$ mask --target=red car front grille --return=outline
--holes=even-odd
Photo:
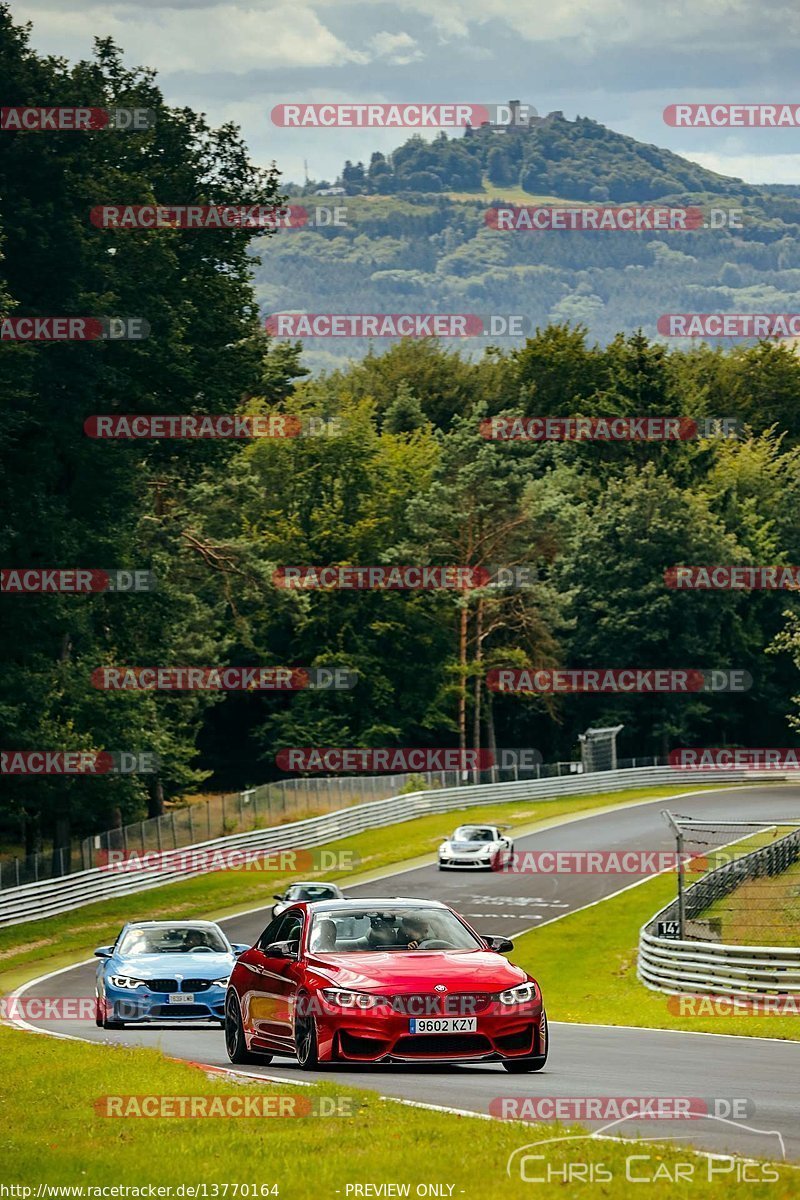
[[[487,1011],[495,998],[489,993],[428,993],[396,996],[391,997],[391,1006],[396,1013],[413,1017],[440,1016],[463,1016],[478,1015]]]

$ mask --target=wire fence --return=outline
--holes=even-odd
[[[403,792],[549,778],[583,773],[582,762],[571,761],[537,765],[532,767],[491,768],[485,771],[444,771],[372,776],[317,776],[286,779],[240,792],[213,795],[203,801],[172,807],[162,815],[109,829],[54,851],[39,851],[25,857],[9,857],[0,861],[0,890],[59,877],[106,864],[109,855],[147,853],[182,848],[211,839],[279,825],[372,800],[388,799]],[[618,769],[664,765],[667,759],[642,757],[618,760]]]
[[[795,822],[767,827],[755,833],[750,822],[737,828],[732,822],[718,828],[710,823],[702,831],[682,825],[684,852],[699,856],[699,866],[707,860],[714,869],[686,889],[684,896],[684,939],[689,941],[722,942],[732,945],[800,946],[800,829]],[[661,921],[679,918],[679,904],[678,900],[660,915]],[[728,851],[720,851],[715,847],[744,840],[742,845],[731,844]],[[730,856],[730,860],[715,867],[721,856]]]

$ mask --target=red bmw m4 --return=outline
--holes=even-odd
[[[541,992],[535,979],[501,956],[514,945],[504,937],[479,936],[460,915],[443,903],[424,899],[371,899],[294,903],[268,925],[254,946],[238,956],[226,994],[226,1049],[233,1063],[269,1062],[274,1054],[295,1057],[304,1070],[334,1063],[421,1063],[498,1062],[509,1072],[539,1071],[545,1066],[548,1050],[548,1026]]]

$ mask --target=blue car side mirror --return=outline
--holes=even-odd
[[[109,958],[112,956],[113,948],[111,947],[100,947],[94,950],[94,956],[100,958]]]
[[[247,944],[232,943],[232,949],[235,956],[237,957],[243,953],[251,947]]]

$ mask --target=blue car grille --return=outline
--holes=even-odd
[[[182,992],[193,993],[207,991],[213,986],[213,980],[207,979],[186,978],[181,981],[174,979],[151,979],[145,981],[150,991],[158,993],[175,993]]]

